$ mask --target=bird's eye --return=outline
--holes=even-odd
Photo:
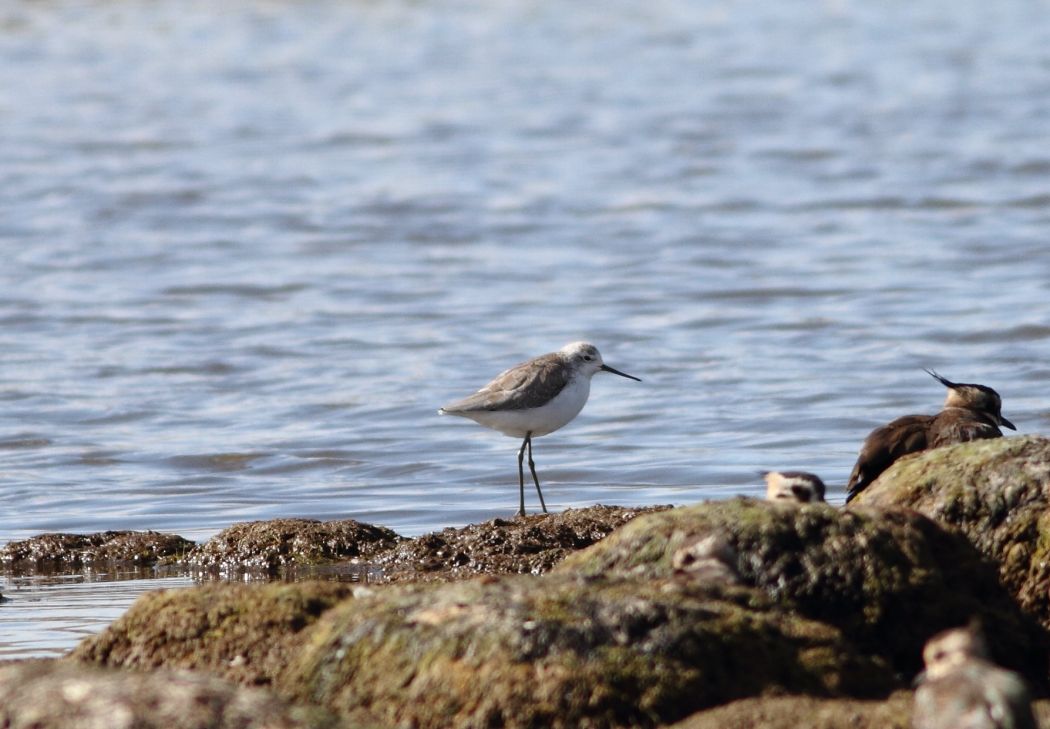
[[[584,358],[585,361],[592,361],[593,359],[594,358],[590,355],[585,355]]]

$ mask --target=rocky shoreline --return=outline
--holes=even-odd
[[[121,618],[58,660],[0,663],[0,725],[12,727],[531,727],[909,727],[913,681],[921,667],[923,642],[940,630],[980,619],[996,662],[1024,675],[1039,696],[1046,696],[1050,675],[1050,521],[1050,439],[1028,436],[965,443],[900,459],[843,510],[824,504],[795,505],[738,498],[672,509],[599,507],[489,522],[408,539],[371,524],[288,519],[234,525],[202,545],[154,532],[42,536],[0,549],[0,564],[11,574],[105,563],[173,564],[240,579],[144,594]],[[1045,725],[1050,719],[1050,702],[1040,700],[1035,711]]]

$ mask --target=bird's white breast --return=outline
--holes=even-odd
[[[575,377],[552,399],[542,406],[529,409],[482,411],[463,413],[468,417],[485,426],[511,436],[523,438],[530,431],[534,437],[546,435],[559,429],[574,419],[582,409],[588,399],[590,386],[590,377],[580,375]]]

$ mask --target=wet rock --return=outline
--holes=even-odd
[[[185,555],[195,546],[193,542],[177,535],[146,531],[107,531],[88,535],[56,533],[43,534],[24,540],[10,542],[0,549],[0,561],[6,570],[17,572],[32,571],[38,569],[75,568],[94,565],[123,565],[139,567],[172,562]]]
[[[736,557],[735,569],[744,585],[757,587],[784,608],[841,628],[863,651],[886,658],[905,679],[919,672],[923,644],[930,635],[979,615],[990,634],[999,661],[1039,682],[1045,682],[1048,662],[1044,633],[1033,619],[1023,614],[998,582],[995,569],[966,540],[914,511],[853,508],[843,512],[824,504],[779,504],[738,497],[649,515],[636,520],[593,547],[570,556],[555,569],[555,573],[652,579],[681,575],[682,556],[713,535],[726,542]]]
[[[851,699],[826,699],[802,696],[761,697],[744,699],[719,707],[698,713],[673,725],[672,729],[911,729],[912,692],[900,690],[884,701],[866,701]]]
[[[1017,598],[1024,609],[1050,628],[1050,439],[1039,436],[1024,436],[974,442],[942,448],[898,461],[878,478],[857,500],[857,504],[905,507],[914,509],[962,533],[985,555],[997,564],[1002,582]]]
[[[138,674],[44,661],[0,665],[0,725],[6,729],[255,729],[334,729],[336,723],[327,712],[291,707],[265,690],[244,688],[214,677],[167,671],[145,674]]]
[[[68,656],[71,661],[126,668],[151,669],[160,667],[202,670],[244,684],[269,684],[299,649],[304,632],[323,612],[351,595],[352,586],[330,582],[304,582],[289,584],[243,584],[213,583],[191,588],[150,592],[140,597],[129,610],[103,631],[82,641]]]
[[[327,706],[351,722],[369,725],[431,727],[583,727],[653,726],[682,718],[703,707],[771,690],[823,695],[886,693],[893,680],[883,664],[861,657],[838,629],[780,611],[766,595],[756,590],[689,579],[645,580],[604,580],[565,575],[490,578],[446,584],[393,585],[372,589],[372,595],[339,604],[313,626],[298,658],[275,685],[287,697]]]
[[[372,562],[383,569],[386,579],[391,581],[454,580],[485,574],[537,574],[546,572],[572,552],[588,547],[639,515],[671,508],[666,506],[625,508],[598,505],[582,509],[568,509],[560,513],[541,514],[511,519],[497,519],[461,528],[450,528],[402,542],[393,549],[376,557]]]
[[[309,519],[287,518],[234,524],[191,552],[186,560],[192,565],[229,571],[255,571],[274,572],[285,566],[304,566],[355,558],[368,559],[380,552],[391,548],[404,538],[386,528],[349,520],[323,522]]]

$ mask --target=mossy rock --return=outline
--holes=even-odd
[[[119,726],[143,729],[337,729],[335,717],[322,710],[291,706],[265,690],[245,688],[217,678],[188,672],[162,671],[151,673],[133,673],[47,661],[31,661],[0,666],[0,725],[6,729],[112,729]]]
[[[1024,609],[1050,629],[1050,439],[1040,436],[1024,436],[971,442],[929,451],[897,461],[861,494],[854,503],[861,505],[908,507],[915,510],[962,533],[985,555],[997,564],[1002,582],[1017,598]]]
[[[46,533],[23,540],[9,542],[0,551],[0,561],[8,571],[22,572],[48,568],[75,568],[101,564],[137,567],[149,567],[161,562],[171,562],[185,555],[195,546],[193,542],[177,535],[148,531],[108,531],[89,534]]]
[[[461,528],[450,528],[404,541],[373,559],[373,564],[382,569],[387,581],[412,581],[465,579],[484,574],[540,574],[548,571],[569,554],[592,545],[639,515],[670,508],[665,506],[631,508],[598,505],[582,509],[568,509],[560,513],[540,514],[510,519],[499,518]]]
[[[489,578],[457,583],[388,586],[329,610],[310,631],[300,656],[276,685],[285,697],[326,706],[351,721],[390,726],[441,727],[600,727],[653,726],[680,719],[701,708],[772,690],[828,695],[885,692],[894,680],[882,664],[859,655],[836,628],[779,611],[762,592],[730,585],[716,586],[689,580],[606,580],[547,575]]]
[[[286,518],[271,520],[239,523],[232,525],[192,551],[186,560],[192,565],[229,571],[254,571],[275,572],[281,568],[311,566],[356,558],[367,559],[394,546],[404,538],[389,529],[351,520],[343,520],[323,522],[309,519]]]
[[[883,701],[847,699],[830,699],[805,696],[776,696],[748,698],[695,714],[669,728],[672,729],[911,729],[913,693],[909,691],[898,691]]]
[[[974,615],[982,618],[998,659],[1041,684],[1047,679],[1047,652],[1041,627],[1021,612],[997,580],[995,567],[984,559],[967,540],[912,510],[857,508],[841,511],[825,504],[777,504],[742,497],[672,510],[639,518],[596,545],[567,558],[554,572],[587,576],[614,575],[653,579],[676,574],[676,561],[700,540],[715,534],[726,541],[736,558],[735,566],[743,584],[759,588],[785,608],[838,627],[863,650],[886,658],[906,680],[920,671],[923,642],[940,630],[966,623]]]
[[[315,622],[323,612],[351,595],[351,586],[329,582],[303,582],[288,584],[247,584],[213,583],[190,588],[145,593],[119,618],[99,634],[84,639],[69,655],[68,660],[123,668],[152,669],[160,667],[202,670],[244,684],[269,684],[299,649],[303,630]]]

